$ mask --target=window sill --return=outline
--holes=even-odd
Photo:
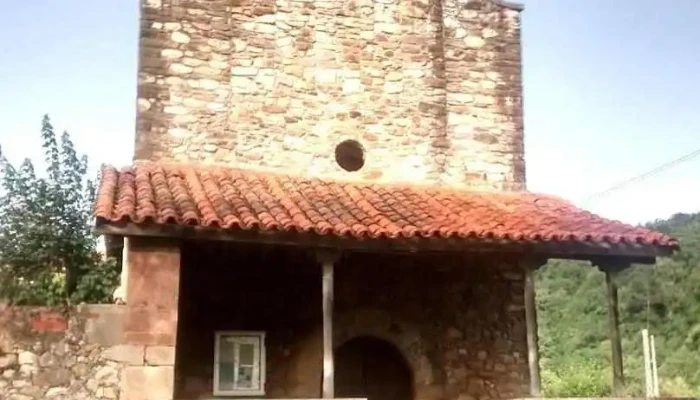
[[[212,399],[225,399],[248,400],[258,400],[266,395],[264,391],[239,391],[235,392],[214,392]]]
[[[226,395],[214,395],[210,397],[203,398],[200,400],[259,400],[263,399],[268,400],[327,400],[329,399],[313,398],[291,398],[287,399],[283,398],[266,398],[264,394],[259,396],[249,395],[234,395],[228,394]],[[336,397],[333,399],[340,400],[369,400],[366,398],[352,398]]]

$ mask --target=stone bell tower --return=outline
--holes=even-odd
[[[193,161],[337,179],[434,184],[459,188],[522,190],[525,185],[523,142],[520,32],[520,7],[495,0],[142,0],[136,148],[135,159]]]

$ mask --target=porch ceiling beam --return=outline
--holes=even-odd
[[[360,238],[297,232],[273,232],[257,230],[229,230],[194,226],[151,224],[117,223],[98,220],[95,226],[95,233],[128,236],[174,237],[185,239],[193,239],[263,243],[320,248],[388,252],[415,252],[419,251],[505,253],[512,253],[553,258],[599,261],[610,259],[619,259],[629,263],[653,264],[658,256],[669,256],[673,249],[658,246],[626,243],[598,243],[566,241],[562,242],[469,238]]]

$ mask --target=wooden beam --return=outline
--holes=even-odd
[[[321,248],[332,250],[343,249],[365,251],[392,252],[411,252],[424,251],[469,253],[510,253],[531,256],[544,256],[550,258],[589,260],[622,259],[629,263],[654,264],[657,256],[667,256],[673,252],[674,248],[630,243],[608,243],[563,241],[559,242],[467,237],[452,237],[372,238],[368,237],[358,238],[351,236],[322,235],[312,232],[284,231],[270,231],[258,229],[226,229],[222,228],[148,223],[138,224],[126,222],[118,223],[98,219],[95,226],[95,231],[100,234],[110,234],[130,236],[174,237],[186,239],[263,243]]]
[[[334,398],[334,365],[333,324],[333,309],[334,287],[334,265],[338,258],[337,253],[325,252],[318,252],[317,257],[322,266],[322,303],[323,325],[323,365],[322,398],[327,399]]]
[[[530,381],[530,395],[535,398],[541,397],[541,383],[539,359],[538,336],[535,285],[535,270],[540,265],[525,265],[524,300],[525,305],[528,358]]]
[[[609,325],[609,334],[611,343],[613,371],[613,384],[614,394],[619,397],[625,397],[625,384],[622,355],[621,338],[619,330],[618,299],[618,294],[617,290],[616,279],[619,269],[617,268],[609,268],[601,267],[606,277],[606,294],[608,307]]]

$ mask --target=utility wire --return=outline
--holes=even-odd
[[[604,190],[593,194],[583,199],[583,203],[588,202],[593,199],[601,197],[632,183],[644,180],[665,170],[681,163],[688,161],[700,155],[700,149],[699,149],[661,165],[651,170],[621,182]]]

